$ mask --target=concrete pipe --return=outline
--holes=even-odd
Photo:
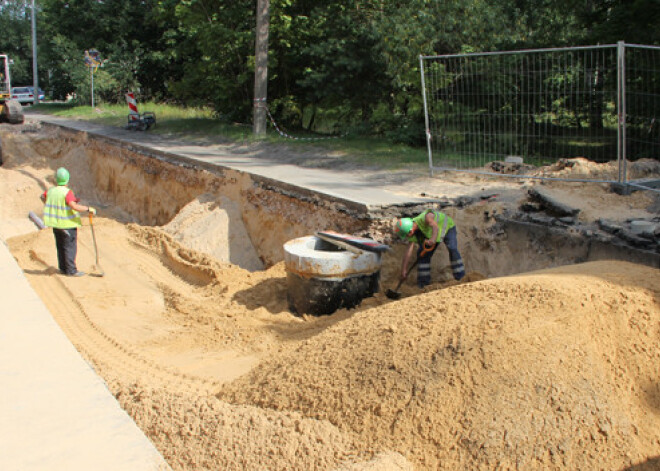
[[[284,246],[284,256],[287,275],[287,295],[290,311],[299,314],[328,315],[341,308],[352,308],[360,304],[363,299],[378,292],[381,266],[381,253],[364,251],[350,252],[314,236],[307,236],[288,241]]]

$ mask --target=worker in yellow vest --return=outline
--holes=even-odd
[[[50,188],[41,195],[41,199],[45,202],[44,217],[44,225],[52,227],[55,238],[60,273],[69,276],[84,276],[84,272],[78,270],[76,266],[77,242],[77,227],[82,226],[79,212],[86,211],[92,214],[96,214],[95,208],[79,204],[79,200],[67,186],[69,179],[69,172],[63,167],[57,169],[55,176],[57,186]]]
[[[410,243],[402,261],[401,280],[407,279],[408,273],[408,264],[417,245],[418,269],[417,279],[418,285],[421,288],[431,283],[431,259],[438,245],[444,242],[449,254],[453,277],[458,281],[465,276],[465,269],[463,261],[458,249],[457,234],[455,223],[451,217],[439,211],[428,209],[413,218],[406,217],[395,220],[394,231],[401,239]]]

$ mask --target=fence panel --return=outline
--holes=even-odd
[[[633,161],[645,158],[660,160],[660,47],[636,45],[625,45],[625,51],[624,86],[625,92],[624,111],[625,116],[624,139],[625,145],[622,150],[626,161]],[[625,165],[622,170],[623,181],[628,181]]]
[[[595,162],[617,161],[627,154],[628,158],[660,157],[658,150],[660,126],[657,116],[659,108],[660,48],[629,45],[614,45],[436,56],[420,56],[426,119],[430,170],[460,169],[483,172],[490,161],[502,161],[511,156],[521,157],[524,162],[537,166],[551,164],[562,158],[583,157]],[[619,171],[618,181],[625,181],[625,168]],[[628,139],[626,143],[626,120],[628,124]]]

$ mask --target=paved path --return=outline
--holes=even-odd
[[[15,471],[77,471],[166,470],[170,469],[161,455],[118,403],[103,382],[82,358],[53,319],[43,303],[33,290],[4,242],[0,240],[0,294],[3,298],[0,312],[0,470]]]
[[[128,131],[121,127],[102,126],[84,121],[64,119],[51,116],[31,113],[26,115],[28,121],[36,120],[105,137],[111,139],[176,155],[222,168],[229,168],[272,179],[311,191],[362,205],[368,210],[395,205],[422,203],[431,199],[411,196],[392,191],[392,178],[398,177],[385,171],[350,169],[352,170],[334,170],[333,163],[337,167],[341,165],[340,161],[327,156],[321,157],[323,168],[311,168],[314,159],[309,158],[304,162],[292,156],[282,156],[286,149],[279,145],[276,150],[255,144],[247,147],[235,144],[199,143],[187,143],[148,132]],[[406,172],[396,172],[399,176]]]

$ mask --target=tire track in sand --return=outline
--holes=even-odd
[[[220,389],[220,383],[210,380],[193,376],[173,370],[146,358],[128,345],[122,343],[105,332],[91,319],[76,296],[66,285],[59,275],[52,274],[40,278],[39,283],[35,283],[42,299],[48,299],[47,306],[53,317],[75,347],[106,382],[117,381],[124,383],[139,383],[155,389],[165,388],[170,391],[186,394],[191,393],[198,395],[213,395]],[[34,251],[30,249],[30,258],[45,268],[50,268],[50,265],[40,258]],[[28,279],[34,276],[26,273]]]

